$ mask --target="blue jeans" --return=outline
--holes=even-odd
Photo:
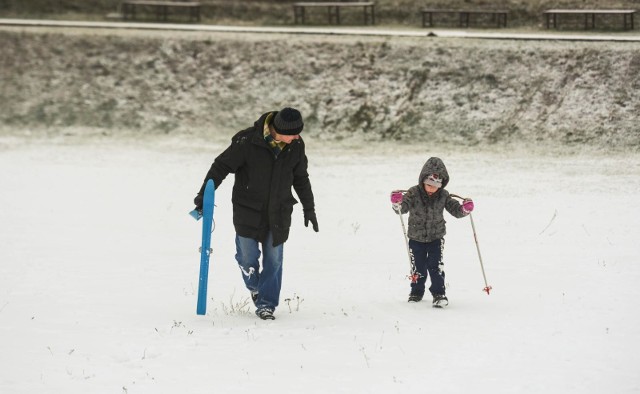
[[[270,231],[264,244],[251,238],[247,238],[236,235],[236,259],[242,272],[243,279],[246,286],[251,292],[258,292],[258,297],[255,303],[258,309],[265,308],[275,309],[278,305],[282,281],[283,244],[274,247],[272,246],[273,238]],[[260,270],[260,260],[261,251],[258,244],[261,244],[263,257],[262,266],[262,270]]]
[[[425,285],[428,275],[431,280],[431,285],[429,289],[432,295],[438,294],[445,295],[445,274],[442,269],[443,263],[442,259],[444,246],[444,239],[440,239],[426,243],[413,240],[409,240],[409,247],[415,263],[416,271],[420,276],[416,283],[411,283],[411,293],[422,295],[425,293]]]

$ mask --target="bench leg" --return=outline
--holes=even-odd
[[[468,28],[469,27],[470,13],[465,12],[461,12],[460,15],[460,25]]]
[[[595,14],[592,13],[592,14],[585,13],[585,30],[587,30],[590,28],[589,23],[589,19],[591,19],[591,28],[595,29]],[[590,17],[592,18],[589,18]]]
[[[634,28],[634,19],[633,14],[623,14],[623,29],[626,30],[630,29],[633,30]],[[628,15],[629,17],[629,23],[628,20]]]
[[[134,4],[123,4],[123,19],[126,20],[128,19],[127,15],[130,15],[130,19],[133,20],[137,19],[136,18],[136,5]]]
[[[189,20],[191,21],[195,21],[199,22],[200,20],[200,11],[199,6],[189,7]]]
[[[332,25],[335,18],[335,22],[338,26],[341,23],[340,18],[340,7],[338,6],[327,6],[328,20],[329,25]]]
[[[364,6],[365,25],[367,25],[370,20],[370,25],[375,25],[375,7],[376,6],[373,5],[369,6]]]
[[[492,18],[492,22],[499,28],[504,27],[506,27],[506,14],[500,13],[493,13],[491,14]]]
[[[302,7],[294,6],[293,11],[294,9],[294,24],[298,24],[299,23],[304,25],[305,23],[305,7]]]

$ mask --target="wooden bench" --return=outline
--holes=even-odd
[[[364,24],[375,24],[375,2],[369,1],[365,2],[359,1],[345,1],[343,2],[337,1],[331,2],[299,2],[293,3],[294,20],[294,24],[305,24],[306,12],[306,8],[327,8],[328,23],[341,25],[340,8],[353,8],[362,7],[363,9]]]
[[[471,19],[470,17],[472,14],[477,22],[478,16],[488,16],[491,18],[492,22],[497,24],[497,27],[507,27],[507,21],[508,11],[504,10],[467,10],[445,9],[421,9],[422,17],[422,27],[430,27],[434,26],[433,18],[434,14],[446,14],[452,16],[457,16],[458,20],[458,26],[463,27],[469,27]]]
[[[585,9],[581,10],[575,9],[551,9],[543,12],[543,14],[546,19],[546,26],[549,30],[552,24],[554,29],[558,27],[558,15],[584,15],[584,29],[595,29],[596,25],[596,15],[621,15],[623,18],[623,29],[625,30],[629,29],[634,30],[634,15],[637,10],[625,9],[620,9],[616,10],[612,9],[604,10],[606,9]]]
[[[167,21],[170,8],[185,9],[188,11],[190,21],[191,20],[200,21],[201,2],[185,1],[165,1],[143,0],[126,0],[121,3],[122,9],[122,15],[124,20],[130,19],[135,20],[139,8],[146,9],[153,9],[158,20]]]

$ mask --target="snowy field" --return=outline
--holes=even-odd
[[[227,145],[225,140],[194,149],[195,144],[168,138],[141,140],[97,138],[82,142],[0,139],[0,393],[363,393],[640,393],[640,259],[639,227],[640,157],[636,154],[581,153],[557,156],[517,150],[457,150],[444,147],[371,146],[335,148],[336,141],[307,141],[320,233],[304,228],[300,205],[295,206],[292,234],[285,246],[283,291],[276,321],[260,321],[254,314],[235,262],[230,200],[232,177],[218,190],[207,316],[196,316],[200,226],[186,214],[212,159]],[[482,293],[484,285],[469,219],[448,218],[445,258],[450,308],[443,310],[432,309],[429,302],[408,305],[408,263],[400,224],[388,201],[391,189],[412,187],[429,155],[442,157],[452,177],[448,191],[475,199],[474,217],[491,294]]]

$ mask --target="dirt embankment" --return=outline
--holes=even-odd
[[[0,88],[0,126],[11,129],[84,127],[99,128],[110,134],[123,130],[141,133],[204,133],[218,130],[227,134],[247,126],[262,112],[291,105],[300,108],[306,120],[306,132],[319,138],[344,138],[358,134],[369,140],[398,139],[460,143],[466,145],[518,141],[640,148],[640,43],[598,43],[346,37],[169,33],[67,32],[0,30],[2,84]]]

